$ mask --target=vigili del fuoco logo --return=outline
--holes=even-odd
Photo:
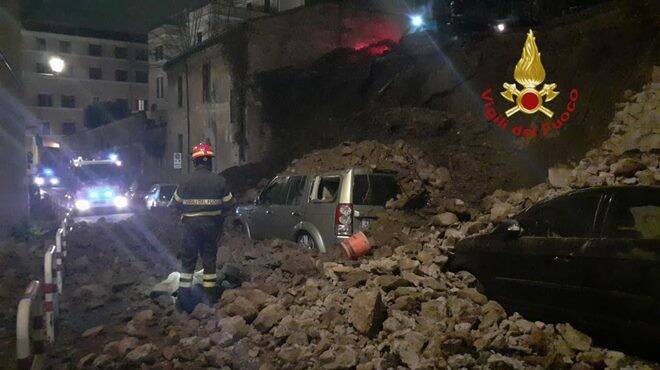
[[[536,88],[546,80],[546,73],[541,61],[541,55],[536,44],[533,32],[530,30],[527,36],[520,59],[516,65],[514,72],[514,78],[517,83],[503,83],[504,91],[500,92],[501,96],[516,105],[505,111],[505,118],[494,109],[494,101],[491,87],[481,93],[481,98],[484,102],[484,111],[486,119],[494,123],[503,129],[508,130],[515,136],[532,138],[539,135],[537,127],[525,127],[521,125],[510,124],[508,118],[519,112],[530,115],[541,113],[551,120],[542,123],[540,128],[542,136],[547,136],[552,129],[560,130],[570,119],[571,113],[575,111],[576,105],[579,95],[578,90],[574,88],[569,91],[569,100],[563,113],[556,117],[554,112],[547,103],[552,101],[561,93],[557,89],[557,83],[544,83],[541,89]],[[517,84],[521,85],[520,90]]]

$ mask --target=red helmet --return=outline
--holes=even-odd
[[[213,158],[215,155],[211,146],[207,144],[201,143],[193,147],[192,152],[192,159],[203,157]]]

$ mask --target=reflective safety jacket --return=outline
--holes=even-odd
[[[194,169],[190,177],[178,187],[173,196],[172,202],[178,210],[182,213],[182,217],[220,216],[234,205],[234,198],[227,188],[225,179],[221,176],[213,173],[205,167],[199,167]]]

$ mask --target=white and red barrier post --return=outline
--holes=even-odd
[[[44,279],[43,290],[45,298],[43,305],[44,317],[46,328],[47,339],[49,343],[53,343],[55,339],[54,324],[55,320],[58,295],[57,285],[55,284],[53,275],[56,246],[51,246],[46,252],[44,258]]]
[[[56,237],[56,249],[55,254],[56,264],[55,268],[56,274],[56,280],[57,290],[59,294],[62,294],[63,276],[63,267],[62,263],[63,253],[63,244],[65,241],[63,237],[64,232],[62,228],[57,230]]]
[[[37,370],[43,368],[44,354],[44,333],[41,283],[38,281],[32,281],[28,286],[23,296],[18,305],[16,328],[16,339],[17,369],[22,370]]]

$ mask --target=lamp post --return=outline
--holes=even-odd
[[[56,73],[60,73],[64,70],[66,65],[63,59],[60,58],[55,56],[56,57],[51,57],[49,60],[49,65],[52,71]]]

